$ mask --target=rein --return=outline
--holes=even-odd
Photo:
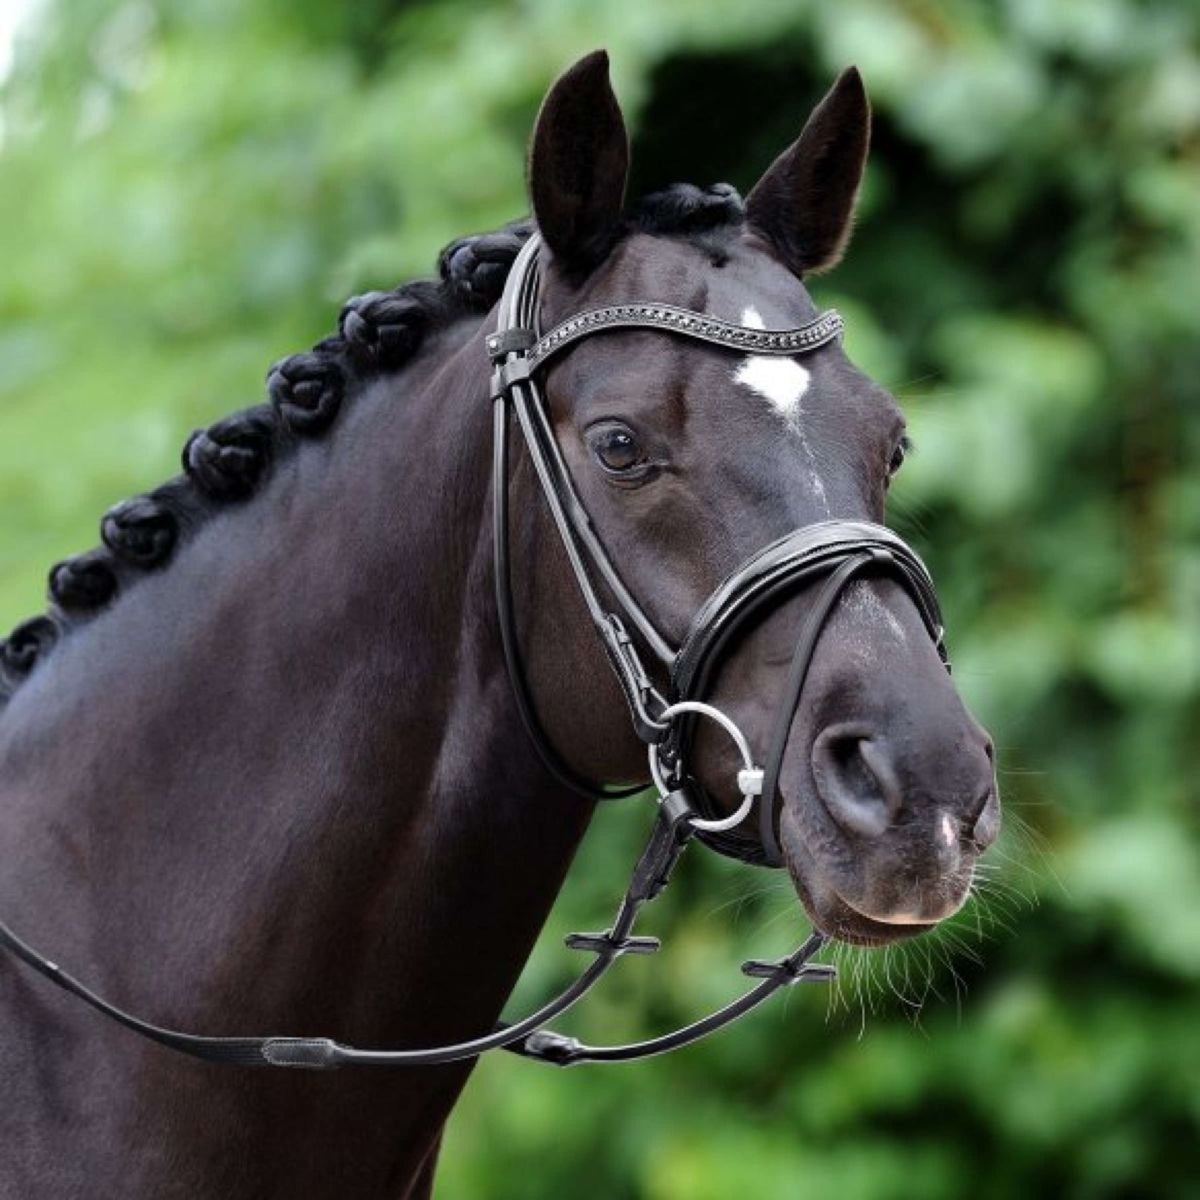
[[[840,338],[843,322],[832,310],[793,330],[759,330],[665,304],[628,304],[585,310],[540,335],[537,324],[540,238],[534,234],[514,261],[500,304],[497,330],[485,340],[494,369],[491,391],[494,435],[494,577],[503,651],[521,720],[544,766],[562,785],[591,799],[619,799],[645,790],[645,783],[622,787],[591,784],[563,761],[542,730],[523,669],[514,624],[508,526],[508,450],[510,414],[515,416],[585,605],[624,694],[635,731],[647,748],[650,774],[658,793],[657,818],[611,925],[605,932],[570,934],[566,946],[595,955],[592,961],[561,994],[518,1022],[500,1025],[489,1034],[451,1045],[403,1050],[359,1049],[322,1037],[207,1037],[161,1028],[113,1005],[42,955],[0,921],[0,946],[90,1007],[149,1040],[204,1061],[234,1065],[312,1068],[437,1065],[467,1059],[498,1048],[557,1065],[639,1059],[671,1050],[704,1037],[745,1015],[784,986],[834,978],[835,967],[810,961],[828,939],[815,930],[788,957],[743,963],[742,973],[759,982],[724,1007],[674,1032],[629,1045],[594,1047],[545,1027],[591,989],[621,955],[655,953],[659,940],[632,934],[638,911],[664,888],[679,857],[694,835],[722,854],[760,865],[781,866],[779,775],[791,727],[823,626],[850,580],[869,572],[893,576],[913,599],[947,669],[940,612],[932,580],[920,559],[896,533],[870,522],[832,520],[798,528],[759,551],[727,577],[698,610],[681,645],[673,649],[622,581],[580,501],[551,425],[537,376],[561,351],[596,333],[647,328],[741,353],[790,356],[811,352]],[[717,667],[735,635],[797,590],[820,583],[801,628],[763,762],[756,766],[747,738],[729,716],[703,699]],[[688,770],[695,725],[699,718],[714,720],[734,740],[743,763],[735,778],[742,801],[733,813],[723,813]],[[641,651],[652,654],[667,684],[663,694],[642,662]],[[757,837],[739,830],[758,804]]]

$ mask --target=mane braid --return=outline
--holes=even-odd
[[[498,300],[515,257],[534,229],[526,218],[492,233],[458,238],[439,253],[436,279],[410,282],[390,291],[374,291],[350,299],[340,311],[337,334],[272,365],[266,378],[267,403],[236,412],[189,436],[182,450],[183,473],[151,491],[116,504],[101,518],[100,546],[53,565],[48,579],[49,611],[20,623],[0,644],[0,706],[63,636],[92,618],[141,577],[168,564],[179,545],[224,506],[249,499],[268,476],[273,463],[305,439],[319,436],[332,425],[344,401],[381,373],[403,367],[419,349],[427,333],[472,314],[485,314]],[[726,183],[703,189],[687,184],[679,184],[644,198],[626,212],[622,230],[703,237],[708,233],[741,224],[745,208],[736,191]]]

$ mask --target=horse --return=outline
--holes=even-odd
[[[350,1042],[419,1048],[463,1041],[494,1028],[603,792],[644,787],[647,745],[626,713],[627,690],[598,637],[528,447],[492,463],[498,304],[520,252],[539,239],[541,326],[609,305],[663,305],[734,330],[720,346],[638,325],[575,341],[545,367],[542,411],[589,528],[620,570],[596,592],[624,588],[675,646],[722,579],[788,532],[833,522],[883,523],[886,491],[909,446],[898,404],[828,337],[803,354],[756,352],[777,331],[819,319],[803,280],[836,264],[846,244],[869,145],[870,107],[857,70],[846,70],[744,200],[731,186],[675,186],[627,204],[628,136],[601,50],[570,67],[548,90],[533,130],[528,173],[532,218],[449,245],[434,278],[351,299],[332,337],[271,367],[267,402],[224,419],[186,441],[181,476],[106,513],[99,547],[52,568],[49,608],[0,643],[1,918],[109,1000],[159,1024],[214,1035],[256,1028],[331,1031]],[[2,1197],[428,1197],[442,1130],[475,1060],[329,1073],[241,1069],[192,1060],[114,1024],[10,955],[0,955],[1,1191]],[[997,834],[1000,816],[991,742],[958,697],[911,585],[870,563],[827,597],[778,752],[777,854],[819,936],[878,946],[928,930],[965,903],[977,858]],[[819,580],[785,590],[728,638],[704,695],[763,761],[798,639],[823,590]],[[736,748],[716,724],[696,718],[687,770],[725,824],[755,795]],[[503,496],[512,611],[496,610],[495,482]],[[637,691],[658,695],[665,669],[652,660]],[[507,619],[522,677],[518,688],[503,651]],[[621,642],[650,658],[643,628]]]

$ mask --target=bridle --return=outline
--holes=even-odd
[[[588,612],[625,696],[634,729],[647,748],[651,776],[658,794],[657,818],[609,930],[566,937],[568,947],[594,954],[592,962],[559,995],[519,1022],[500,1025],[489,1034],[452,1045],[406,1050],[359,1049],[322,1037],[208,1037],[164,1029],[118,1008],[40,954],[0,921],[0,944],[36,971],[111,1019],[150,1040],[205,1061],[246,1066],[306,1067],[436,1065],[472,1058],[496,1047],[562,1066],[587,1061],[624,1061],[662,1053],[707,1036],[755,1008],[782,986],[834,978],[834,967],[809,961],[828,939],[814,930],[793,953],[775,962],[745,962],[741,971],[758,982],[722,1009],[671,1033],[626,1046],[590,1047],[545,1027],[593,987],[621,954],[656,952],[659,940],[632,934],[640,908],[665,888],[677,860],[694,835],[722,854],[760,865],[781,866],[779,773],[806,676],[824,625],[848,583],[865,573],[885,574],[899,581],[913,599],[947,669],[939,605],[931,578],[918,556],[893,531],[869,522],[831,520],[799,528],[761,549],[722,582],[697,611],[681,644],[673,649],[621,579],[587,516],[555,437],[538,377],[555,356],[587,337],[619,330],[650,329],[744,354],[795,356],[816,350],[840,338],[843,321],[833,310],[796,329],[758,330],[666,304],[634,303],[587,309],[542,334],[538,330],[540,237],[534,234],[513,263],[499,307],[497,329],[485,342],[494,370],[491,389],[494,423],[494,576],[503,652],[522,723],[546,768],[562,785],[591,799],[616,799],[647,790],[645,784],[617,787],[590,784],[565,762],[549,742],[537,717],[518,649],[511,586],[508,519],[508,432],[514,414],[527,451]],[[704,698],[725,653],[737,635],[787,598],[810,586],[818,587],[802,624],[762,764],[756,766],[748,740],[731,718]],[[742,801],[733,813],[722,813],[689,770],[697,720],[712,719],[733,739],[742,761],[736,782]],[[666,681],[665,696],[643,665],[639,644],[655,657]],[[757,838],[741,830],[757,805]]]
[[[497,331],[486,340],[494,366],[494,575],[504,654],[523,722],[544,764],[563,784],[589,797],[617,798],[644,790],[643,784],[617,790],[587,783],[560,758],[541,729],[521,664],[514,625],[509,566],[507,441],[510,409],[517,417],[529,455],[580,592],[624,694],[636,733],[648,748],[651,776],[662,799],[678,792],[693,812],[689,824],[700,839],[726,855],[768,866],[783,866],[778,834],[780,809],[779,771],[807,671],[826,620],[848,582],[867,571],[893,575],[912,597],[943,661],[947,662],[939,604],[930,575],[915,552],[893,531],[871,522],[830,520],[798,528],[761,549],[726,578],[699,608],[680,646],[673,649],[621,579],[580,500],[555,437],[538,377],[560,353],[588,337],[613,330],[650,329],[753,355],[797,356],[840,339],[844,323],[833,310],[796,329],[765,330],[736,325],[704,314],[663,304],[632,303],[585,310],[539,335],[538,313],[540,237],[533,235],[516,258],[500,306]],[[824,581],[809,609],[793,657],[763,767],[755,767],[746,738],[729,717],[703,699],[732,639],[782,600],[819,579]],[[734,814],[722,815],[687,768],[697,718],[713,719],[732,737],[744,762],[736,780],[743,800]],[[656,688],[638,652],[638,638],[666,672],[668,699]],[[758,838],[736,833],[758,801]],[[614,605],[607,606],[591,576],[594,571]]]

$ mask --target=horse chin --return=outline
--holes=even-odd
[[[912,939],[934,928],[939,922],[916,923],[912,922],[897,923],[880,921],[861,913],[831,891],[817,898],[807,884],[799,877],[789,861],[789,867],[798,896],[815,929],[831,939],[850,944],[874,948]]]
[[[800,901],[815,929],[831,939],[865,947],[880,947],[911,939],[934,928],[949,912],[935,920],[911,920],[907,918],[883,920],[863,912],[840,895],[801,838],[784,823],[781,834],[785,862]],[[956,911],[962,905],[960,900],[950,911]]]

